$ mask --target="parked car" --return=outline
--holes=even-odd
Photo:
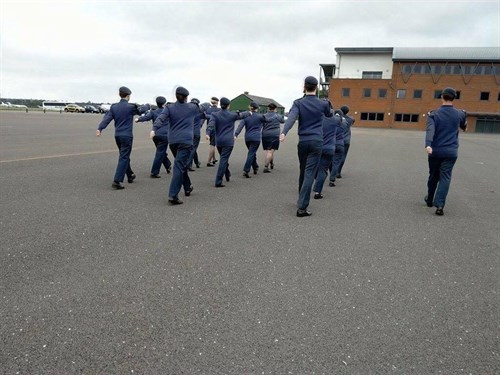
[[[100,113],[105,113],[109,111],[111,106],[111,104],[107,103],[102,103],[99,107],[99,109],[98,107]]]
[[[85,112],[88,113],[99,113],[99,111],[95,106],[91,105],[87,105],[85,108]]]
[[[84,113],[86,109],[76,104],[69,104],[65,106],[64,109],[65,112],[77,112]]]

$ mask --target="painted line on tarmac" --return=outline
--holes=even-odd
[[[111,149],[113,150],[109,150],[95,151],[78,153],[68,154],[63,154],[43,156],[36,157],[24,158],[4,160],[0,160],[0,163],[5,163],[18,162],[27,161],[40,160],[65,157],[80,156],[99,154],[110,153],[119,151],[116,149]],[[140,147],[136,148],[133,148],[132,151],[144,149],[148,148],[149,149],[151,148],[149,147]]]

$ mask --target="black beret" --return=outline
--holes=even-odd
[[[255,102],[251,102],[250,105],[251,108],[258,109],[259,107],[259,105]]]
[[[344,114],[342,110],[338,109],[336,111],[335,109],[335,114],[340,115],[338,116],[343,116]]]
[[[340,108],[344,114],[347,114],[349,111],[349,107],[346,105],[345,105]]]
[[[216,101],[219,102],[219,99],[216,97],[212,97],[211,99],[212,101]]]
[[[220,100],[220,105],[223,106],[228,106],[230,104],[230,100],[228,98],[224,97],[223,96]]]
[[[123,86],[119,88],[119,93],[122,94],[127,95],[131,95],[131,90],[127,87]]]
[[[162,96],[158,96],[156,99],[156,102],[158,106],[163,106],[166,102],[166,98]]]
[[[304,83],[310,85],[318,85],[318,81],[315,77],[311,76],[309,76],[305,78]]]
[[[268,106],[268,108],[273,109],[277,108],[276,104],[272,103],[271,102]]]
[[[447,87],[442,91],[442,95],[446,95],[444,94],[454,97],[452,98],[456,98],[457,95],[456,90],[450,87]]]
[[[183,96],[187,96],[185,97],[189,96],[189,91],[185,88],[181,86],[178,86],[176,90],[176,94],[182,95]]]
[[[196,98],[192,98],[191,101],[191,103],[199,104],[201,102]]]

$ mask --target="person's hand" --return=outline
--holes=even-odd
[[[210,140],[210,136],[209,135],[205,135],[207,136],[205,137],[208,142]]]
[[[155,131],[152,130],[150,133],[150,139],[153,139],[155,135]]]
[[[96,135],[98,138],[101,134],[101,131],[100,130],[96,130]]]
[[[427,145],[426,150],[429,155],[431,155],[433,150],[432,151],[432,147],[428,146]]]
[[[236,136],[234,136],[234,140],[237,140],[238,137]]]
[[[135,123],[138,123],[139,122],[139,118],[137,116],[134,120]]]
[[[286,137],[284,133],[281,133],[280,136],[280,142],[284,142]]]

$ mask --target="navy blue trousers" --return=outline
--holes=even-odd
[[[314,192],[321,193],[323,188],[324,183],[328,175],[328,170],[333,160],[334,153],[333,149],[323,149],[318,167],[316,178],[316,182],[313,189]]]
[[[299,197],[297,203],[297,207],[300,209],[306,209],[309,204],[312,187],[316,174],[322,151],[323,141],[299,141],[297,148],[298,150],[299,166],[300,170],[299,179]]]
[[[170,148],[175,158],[173,172],[168,195],[169,199],[174,199],[178,198],[178,194],[183,186],[185,191],[189,190],[191,186],[191,182],[188,173],[188,165],[189,159],[193,146],[189,144],[178,143],[174,144],[170,144]]]
[[[115,136],[115,141],[117,146],[119,150],[119,157],[114,179],[115,182],[123,182],[126,174],[129,179],[133,173],[130,164],[130,157],[132,149],[133,140],[133,136]]]
[[[229,158],[233,150],[233,146],[217,146],[217,149],[220,155],[220,158],[216,176],[215,185],[220,185],[223,181],[223,177],[230,178],[231,174],[229,170]]]
[[[256,154],[258,149],[260,145],[260,141],[245,141],[246,145],[248,149],[247,157],[246,161],[244,165],[243,171],[248,173],[249,172],[251,167],[256,171],[259,167],[257,161]]]
[[[427,185],[428,187],[428,200],[433,202],[434,206],[439,207],[444,207],[451,182],[452,172],[455,163],[458,157],[434,157],[430,154],[428,158],[429,170],[429,176]]]
[[[155,135],[153,138],[153,142],[155,143],[156,147],[156,151],[151,170],[151,174],[156,175],[160,173],[160,169],[162,164],[167,171],[171,168],[171,163],[167,155],[168,143],[168,137]]]

